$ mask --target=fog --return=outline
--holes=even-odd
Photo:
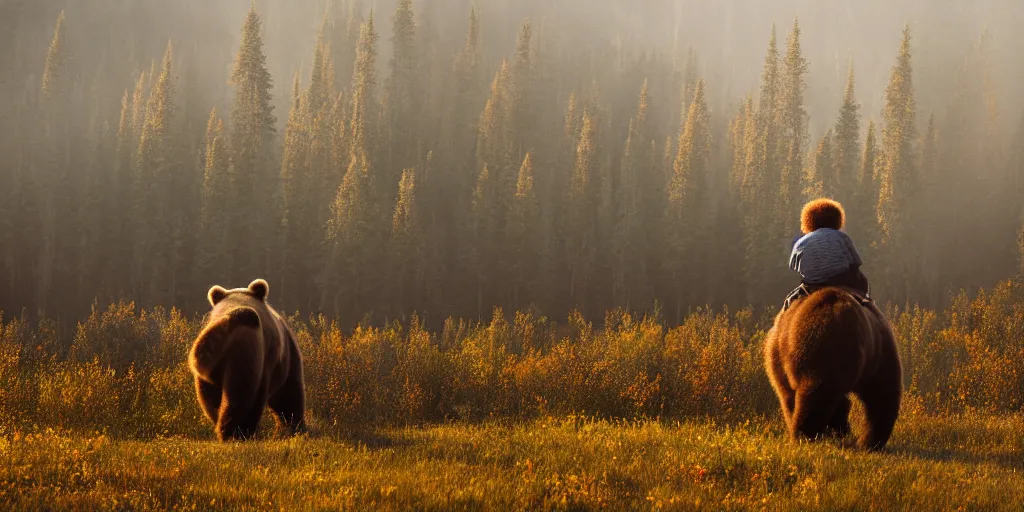
[[[942,109],[950,87],[949,74],[986,29],[992,35],[994,65],[1002,91],[1016,91],[1023,82],[1018,57],[1024,49],[1019,20],[1024,19],[1024,3],[1013,0],[864,0],[853,2],[838,0],[636,0],[481,0],[476,3],[480,11],[488,66],[493,69],[514,47],[517,29],[526,17],[540,23],[566,53],[616,47],[676,56],[682,62],[689,47],[698,55],[701,76],[706,78],[718,104],[734,103],[755,90],[772,24],[777,25],[781,41],[795,18],[801,21],[803,48],[810,67],[807,101],[813,129],[832,116],[839,104],[849,64],[855,66],[863,111],[869,115],[878,112],[903,25],[910,25],[915,36],[918,100],[922,114]],[[252,2],[245,0],[185,0],[163,1],[93,0],[70,2],[43,0],[5,0],[0,7],[0,59],[5,102],[20,103],[37,85],[57,14],[63,9],[67,12],[69,37],[79,36],[74,51],[76,60],[107,69],[97,87],[116,100],[124,88],[132,87],[132,75],[159,59],[169,38],[177,44],[179,59],[202,78],[206,102],[224,102],[229,93],[226,77],[240,37],[240,22]],[[316,33],[326,12],[331,19],[341,19],[352,0],[259,0],[254,3],[264,15],[266,50],[280,105],[286,105],[290,77],[309,65]],[[462,45],[470,0],[415,0],[418,16],[429,11],[438,40],[451,49]],[[380,55],[389,55],[389,22],[396,0],[363,0],[363,11],[376,11],[381,34]],[[1020,110],[1017,95],[1003,94],[1008,113]],[[378,59],[381,69],[388,59]]]
[[[682,311],[705,305],[776,305],[795,280],[779,247],[793,238],[799,201],[823,191],[851,204],[851,227],[881,300],[942,304],[957,290],[990,286],[1019,272],[1024,159],[1022,116],[1024,2],[1017,0],[718,0],[413,0],[412,64],[396,64],[393,24],[400,0],[0,0],[0,268],[0,308],[80,315],[91,302],[121,299],[198,309],[209,284],[240,285],[260,276],[287,283],[288,308],[391,317],[427,310],[436,316],[486,316],[491,306],[535,307],[557,316],[577,307],[593,318],[612,307]],[[229,83],[251,9],[258,18],[275,122],[257,129],[266,138],[253,157],[241,148],[239,84]],[[789,36],[797,25],[806,70],[789,111],[761,100],[769,39],[775,29],[783,72]],[[905,27],[909,30],[912,79],[913,122],[883,116],[896,64]],[[859,106],[844,163],[832,140],[851,70]],[[217,221],[252,238],[218,248],[233,259],[216,263],[208,248]],[[367,91],[357,91],[359,54],[377,69]],[[378,37],[372,51],[358,45],[372,12]],[[466,36],[472,11],[479,16],[479,43]],[[693,182],[706,184],[699,194],[672,205]],[[261,204],[240,193],[265,182]],[[758,218],[786,217],[760,233]],[[741,191],[752,172],[763,189]],[[314,70],[314,55],[328,54],[329,65]],[[317,106],[310,98],[313,86],[327,88]],[[301,210],[302,226],[291,224],[289,208]],[[866,141],[869,122],[876,124],[872,148]],[[337,225],[358,226],[343,236],[332,230]],[[277,248],[296,253],[275,260]]]

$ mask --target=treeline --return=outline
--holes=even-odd
[[[101,108],[112,95],[76,55],[77,44],[65,29],[77,20],[59,16],[38,82],[8,123],[0,157],[0,309],[78,318],[93,304],[130,296],[140,304],[199,309],[209,285],[241,286],[258,276],[270,280],[273,302],[287,311],[326,312],[345,324],[419,314],[435,325],[449,316],[487,318],[494,306],[560,315],[574,309],[591,319],[617,307],[648,312],[660,306],[673,323],[700,306],[777,304],[798,279],[786,266],[789,245],[798,233],[798,211],[805,200],[825,194],[843,201],[875,295],[884,301],[939,303],[951,289],[993,283],[1018,269],[1024,174],[1024,135],[1001,109],[990,57],[992,42],[984,33],[948,75],[954,91],[944,112],[922,112],[916,107],[912,32],[903,32],[881,113],[860,112],[853,62],[841,107],[823,133],[812,134],[804,98],[810,73],[796,21],[783,39],[771,28],[759,90],[732,99],[703,79],[697,54],[661,54],[622,45],[590,51],[568,51],[557,33],[524,20],[505,60],[486,60],[478,10],[468,11],[464,43],[453,52],[439,42],[429,9],[417,15],[410,0],[401,0],[390,19],[390,55],[379,55],[381,13],[365,12],[359,2],[347,2],[325,14],[308,70],[291,78],[289,111],[274,109],[275,83],[267,67],[260,14],[254,9],[246,16],[229,78],[234,93],[229,108],[205,110],[199,83],[223,79],[190,72],[169,41],[162,59],[125,80],[119,115]]]

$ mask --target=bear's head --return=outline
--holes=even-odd
[[[250,283],[247,288],[238,288],[229,290],[219,286],[213,286],[208,293],[208,299],[212,307],[215,306],[230,295],[240,293],[248,295],[261,301],[265,302],[269,293],[269,284],[263,279],[256,279]]]

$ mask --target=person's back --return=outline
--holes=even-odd
[[[869,292],[867,280],[860,269],[863,264],[851,238],[841,230],[845,221],[845,213],[838,202],[828,199],[818,199],[807,203],[801,213],[801,230],[805,234],[794,243],[790,258],[790,268],[801,275],[801,285],[787,297],[784,309],[794,300],[808,293],[808,288],[818,288],[826,286],[840,286],[852,289],[862,294],[867,300]]]
[[[828,227],[823,227],[806,234],[797,241],[793,248],[790,260],[790,268],[801,275],[803,283],[810,285],[822,285],[827,284],[835,277],[849,270],[851,265],[861,266],[862,262],[849,236],[844,232]]]

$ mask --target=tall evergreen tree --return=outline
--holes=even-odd
[[[405,169],[402,174],[395,209],[392,218],[391,241],[392,268],[391,281],[397,284],[397,289],[392,298],[400,298],[402,303],[413,310],[424,307],[425,263],[425,251],[422,227],[418,214],[418,207],[416,203],[416,181],[414,169]],[[397,313],[403,310],[399,307]]]
[[[833,168],[833,134],[831,128],[820,140],[816,150],[808,163],[804,181],[803,196],[805,200],[811,200],[823,196],[836,197],[836,187],[831,175]]]
[[[370,154],[372,141],[370,119],[373,114],[376,77],[377,34],[374,27],[373,12],[362,27],[353,77],[352,106],[349,134],[350,147],[347,168],[332,205],[326,240],[327,253],[324,271],[321,278],[321,306],[335,312],[347,311],[356,306],[374,284],[372,261],[373,240],[371,236],[375,207],[373,203],[374,169]]]
[[[534,186],[534,172],[531,154],[527,153],[520,168],[518,175],[512,216],[509,229],[509,249],[514,255],[512,259],[514,271],[511,305],[518,309],[527,306],[536,296],[535,282],[541,262],[539,258],[541,254],[538,198]]]
[[[781,228],[773,223],[777,202],[779,184],[781,180],[779,148],[781,129],[779,118],[782,79],[779,68],[779,56],[775,26],[773,25],[763,68],[756,114],[749,119],[745,129],[746,163],[741,197],[743,201],[744,244],[747,256],[744,273],[748,291],[747,300],[752,301],[757,297],[763,297],[766,292],[785,270],[769,264],[776,252],[772,249],[779,238],[777,231]]]
[[[146,105],[146,111],[135,159],[134,188],[133,195],[135,202],[134,231],[136,235],[136,251],[134,255],[133,287],[146,304],[168,299],[165,286],[173,264],[171,246],[176,239],[171,210],[172,198],[167,195],[166,190],[180,190],[173,187],[176,165],[174,121],[175,111],[174,99],[175,89],[172,77],[173,47],[169,41],[160,72],[152,87]]]
[[[909,198],[914,192],[916,172],[915,166],[916,112],[912,75],[911,35],[909,25],[904,30],[897,61],[893,68],[887,88],[884,108],[881,150],[882,162],[879,197],[877,209],[883,246],[899,240],[901,228],[908,220],[901,218]]]
[[[495,292],[495,260],[497,256],[498,244],[496,207],[498,192],[494,177],[485,163],[476,181],[473,197],[471,217],[471,266],[475,287],[477,319],[483,319],[489,308],[497,303],[498,296]]]
[[[596,224],[594,220],[598,215],[594,174],[597,166],[595,123],[588,112],[583,112],[582,125],[575,154],[575,163],[569,187],[568,216],[565,237],[569,270],[569,285],[571,306],[582,312],[587,312],[590,281],[597,240]]]
[[[646,255],[648,240],[645,224],[646,216],[647,205],[643,199],[654,195],[658,189],[653,179],[648,137],[648,81],[645,79],[640,95],[636,116],[630,120],[626,143],[617,180],[617,191],[616,209],[612,223],[611,250],[612,286],[616,303],[630,308],[636,305],[648,305],[644,302],[651,294],[647,285],[647,266]]]
[[[416,33],[417,28],[412,7],[412,0],[400,0],[393,18],[392,37],[392,55],[390,63],[390,76],[388,81],[386,98],[389,134],[388,139],[392,150],[390,168],[399,169],[413,162],[416,152],[416,137],[415,122],[420,116],[417,106],[418,89],[427,85],[418,81],[420,58]],[[388,188],[393,188],[392,180],[396,180],[400,177],[388,175]]]
[[[856,240],[863,240],[859,247],[862,253],[878,245],[880,240],[880,233],[878,227],[878,217],[873,212],[878,202],[880,171],[878,163],[879,157],[876,135],[876,128],[873,120],[869,120],[862,153],[860,169],[857,180],[857,193],[854,198],[853,212],[860,212],[858,217],[853,218],[849,228],[852,237]],[[862,259],[867,256],[862,254]]]
[[[860,141],[860,106],[857,102],[855,94],[855,83],[853,67],[851,63],[849,71],[842,104],[834,130],[834,153],[833,164],[835,168],[831,173],[834,184],[831,193],[841,201],[852,202],[858,188],[858,176],[861,146]],[[857,211],[851,208],[850,213],[855,215],[859,218],[867,214],[867,211]]]
[[[205,160],[202,187],[200,232],[202,233],[198,257],[198,271],[201,279],[216,282],[225,282],[230,276],[234,255],[224,243],[229,237],[231,213],[236,206],[230,165],[230,149],[227,144],[223,121],[219,118],[215,108],[210,112],[205,139]]]
[[[275,199],[278,195],[278,174],[271,165],[276,121],[272,103],[272,78],[267,68],[261,32],[262,21],[254,6],[249,11],[243,24],[240,47],[235,58],[231,79],[235,94],[231,117],[231,131],[230,135],[235,184],[241,198],[247,199],[238,203],[236,219],[232,219],[233,249],[236,256],[234,279],[238,282],[261,275],[268,275],[277,262],[275,246],[279,243],[279,225],[280,213],[277,209]]]
[[[697,85],[684,127],[681,131],[672,179],[668,190],[668,203],[666,224],[668,240],[671,250],[669,261],[669,272],[675,278],[674,286],[677,292],[676,301],[676,321],[681,322],[685,305],[692,304],[701,297],[705,297],[710,290],[708,281],[702,278],[703,270],[711,263],[708,258],[710,219],[708,214],[711,155],[711,130],[704,81],[700,80]]]
[[[798,21],[795,20],[792,30],[788,38],[781,79],[781,90],[778,114],[781,131],[782,174],[780,180],[779,204],[776,215],[783,223],[783,232],[787,232],[801,207],[801,174],[804,168],[803,161],[806,152],[807,128],[808,119],[804,104],[805,78],[807,71],[807,63],[803,56],[800,41],[801,32]]]

